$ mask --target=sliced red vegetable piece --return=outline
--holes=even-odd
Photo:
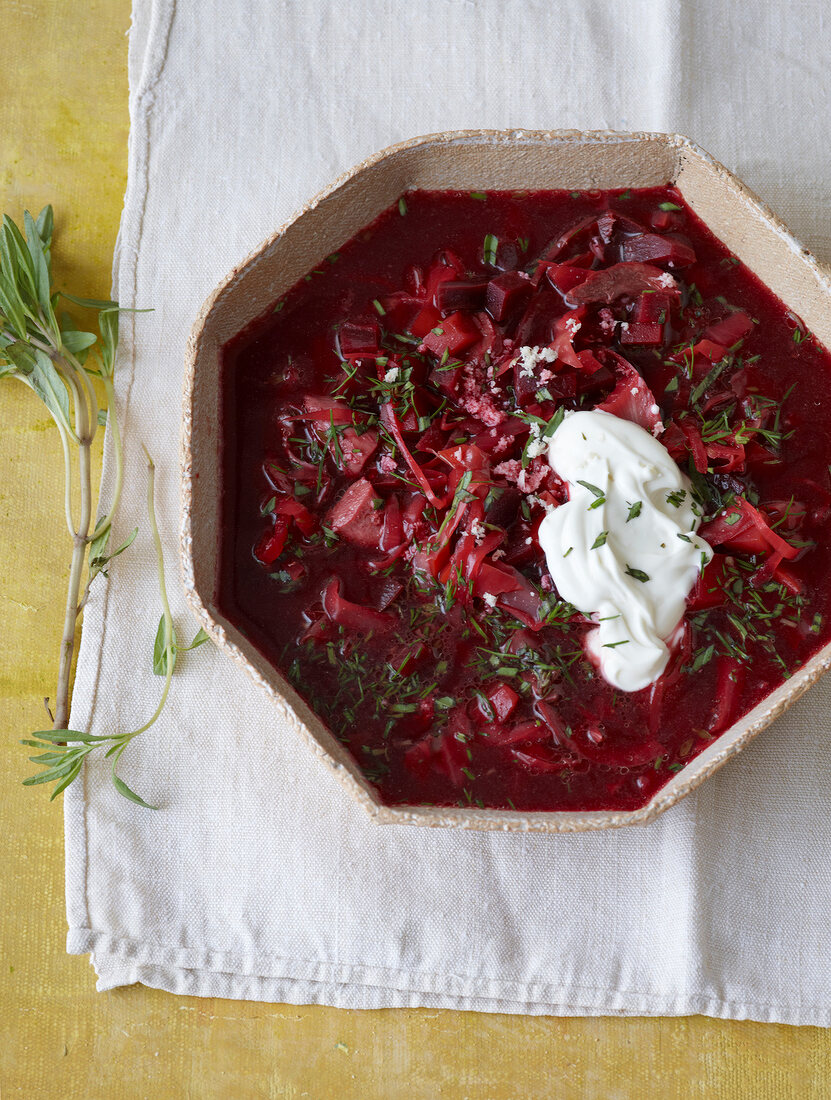
[[[508,684],[501,682],[492,686],[487,690],[486,695],[492,708],[497,723],[504,723],[511,715],[519,701],[519,696]]]
[[[663,341],[663,325],[656,322],[645,323],[632,321],[625,326],[621,326],[620,343],[626,345],[644,345],[649,346],[660,345]]]
[[[431,305],[425,305],[413,318],[408,327],[408,331],[413,335],[422,339],[435,327],[439,326],[441,319],[440,311],[435,307]]]
[[[381,633],[394,629],[398,621],[395,615],[381,612],[349,601],[340,595],[340,579],[334,576],[326,585],[322,594],[322,604],[325,614],[331,621],[348,629],[363,632],[371,631]]]
[[[621,245],[621,260],[629,262],[662,262],[678,267],[685,267],[695,262],[696,257],[695,253],[688,240],[677,234],[662,235],[647,233],[625,238]]]
[[[286,541],[289,527],[289,518],[284,516],[278,516],[275,520],[273,527],[264,533],[254,551],[254,555],[262,564],[271,565],[281,554]]]
[[[474,595],[480,597],[495,596],[516,591],[519,586],[516,579],[516,571],[486,559],[481,562],[480,567],[474,582]]]
[[[510,613],[525,625],[534,630],[539,629],[542,625],[540,617],[542,606],[542,602],[539,596],[530,583],[519,571],[504,563],[499,563],[498,568],[513,577],[514,587],[504,590],[497,598],[497,606]]]
[[[338,344],[341,355],[345,358],[379,355],[381,337],[379,324],[375,323],[360,324],[346,322],[338,329]]]
[[[650,225],[657,230],[664,231],[671,228],[679,228],[683,223],[683,218],[679,211],[663,210],[659,208],[652,211],[650,218]]]
[[[673,301],[677,301],[679,297],[679,290],[677,289],[673,292],[665,290],[661,292],[643,293],[637,299],[632,309],[631,320],[640,323],[657,322],[662,324],[669,319]]]
[[[333,506],[327,516],[327,525],[343,539],[360,547],[378,549],[382,531],[383,513],[380,509],[381,501],[368,480],[362,477],[351,484],[343,495]]]
[[[694,355],[700,355],[706,358],[712,363],[720,362],[727,354],[727,348],[709,339],[702,339],[693,345],[693,351]]]
[[[431,305],[435,305],[435,298],[438,287],[442,282],[462,278],[465,273],[465,268],[461,259],[449,250],[445,249],[438,254],[431,265],[427,273],[424,288],[425,297]]]
[[[708,469],[708,456],[699,429],[690,419],[686,418],[678,423],[678,427],[684,436],[693,459],[694,468],[703,475]]]
[[[485,297],[489,284],[489,279],[448,280],[439,284],[436,293],[436,306],[442,312],[464,310],[472,312],[482,309],[485,304]]]
[[[319,425],[337,425],[352,424],[354,414],[350,407],[344,403],[328,395],[307,395],[304,401],[306,412],[295,416],[294,419],[304,420]]]
[[[423,345],[441,360],[446,351],[449,355],[456,355],[476,342],[481,336],[480,331],[470,317],[460,312],[455,312],[440,320],[423,338]]]
[[[550,731],[555,743],[563,747],[568,747],[572,732],[553,705],[544,699],[539,699],[536,704],[536,709]]]
[[[360,435],[353,427],[348,427],[339,437],[337,441],[331,440],[328,445],[328,449],[343,472],[350,476],[357,476],[363,469],[367,461],[377,448],[379,439],[377,431],[369,429]]]
[[[583,365],[573,346],[575,336],[582,326],[586,311],[584,305],[559,317],[554,324],[551,345],[557,353],[559,363],[574,367],[578,370],[584,370]]]
[[[275,515],[290,517],[304,535],[309,535],[317,528],[317,517],[303,504],[292,497],[276,501],[273,511]]]
[[[714,554],[712,558],[698,578],[687,601],[687,608],[689,612],[695,612],[723,605],[727,599],[724,586],[725,578],[726,556],[721,554]]]
[[[415,460],[404,442],[401,427],[392,405],[388,403],[381,406],[380,410],[381,420],[393,436],[406,462],[431,504],[439,508],[444,507],[444,500],[435,494],[423,470]]]
[[[622,262],[588,273],[587,277],[576,286],[569,289],[565,299],[570,306],[599,302],[609,305],[623,295],[634,297],[648,291],[658,292],[664,295],[674,286],[674,280],[668,288],[667,283],[672,278],[657,267],[646,263],[634,262]]]
[[[708,457],[718,464],[717,468],[719,473],[726,473],[732,471],[743,471],[745,467],[745,449],[743,444],[724,442],[722,443],[707,443],[705,446]]]
[[[517,272],[506,272],[488,281],[485,303],[486,308],[495,321],[502,323],[523,308],[529,299],[533,289],[530,280],[524,277]]]
[[[534,772],[548,773],[562,771],[569,765],[570,761],[568,757],[564,757],[562,753],[550,747],[543,745],[530,745],[522,750],[516,749],[511,750],[511,754],[514,759],[528,769]]]
[[[743,311],[738,310],[708,327],[703,334],[703,338],[729,349],[740,340],[752,332],[754,324],[748,314]]]
[[[788,560],[794,560],[800,553],[799,548],[793,546],[772,530],[764,516],[742,496],[737,496],[732,504],[712,520],[702,526],[699,533],[711,545],[724,545],[749,554],[768,553],[772,550]]]
[[[379,611],[383,611],[390,606],[403,590],[403,585],[399,582],[391,578],[384,578],[374,600],[375,608]]]
[[[663,427],[658,406],[644,379],[634,367],[624,358],[610,349],[601,349],[597,353],[605,365],[610,365],[614,370],[617,380],[615,388],[606,400],[596,406],[597,410],[605,411],[637,424],[654,435],[659,434]]]
[[[551,285],[563,295],[568,295],[574,288],[591,279],[596,273],[583,267],[579,267],[564,263],[562,264],[550,263],[545,266],[545,274]]]
[[[550,738],[550,733],[544,723],[537,720],[526,720],[509,726],[493,723],[480,727],[476,732],[492,745],[505,746],[533,742],[544,741]]]
[[[393,493],[387,501],[383,515],[383,521],[379,547],[382,551],[389,552],[405,542],[404,526],[401,515],[401,510],[397,496]]]

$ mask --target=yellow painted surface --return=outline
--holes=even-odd
[[[19,786],[30,767],[16,738],[43,724],[42,697],[53,691],[68,550],[61,518],[59,450],[43,410],[23,386],[0,385],[0,815],[0,1098],[75,1100],[296,1097],[374,1100],[487,1098],[493,1100],[653,1098],[797,1098],[831,1097],[831,1031],[717,1021],[704,1018],[562,1020],[417,1010],[364,1012],[184,998],[138,987],[98,995],[87,959],[64,955],[63,857],[61,804],[48,802],[43,790]],[[111,257],[125,184],[127,128],[126,37],[130,0],[0,0],[0,201],[12,215],[52,200],[59,229],[55,252],[57,281],[85,295],[108,296]]]

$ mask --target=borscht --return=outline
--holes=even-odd
[[[462,805],[522,810],[633,810],[643,805],[682,767],[794,672],[831,637],[829,562],[831,499],[831,357],[793,313],[719,242],[671,185],[622,191],[410,191],[312,271],[222,351],[224,472],[219,607],[288,679],[350,753],[386,804]]]

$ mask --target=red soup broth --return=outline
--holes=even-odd
[[[831,511],[831,359],[794,314],[719,242],[671,186],[603,192],[410,192],[302,279],[263,317],[225,346],[222,366],[224,463],[220,607],[289,680],[356,760],[387,804],[471,805],[532,810],[632,810],[644,804],[672,775],[795,671],[829,639],[829,515]],[[531,443],[555,429],[563,410],[602,408],[654,431],[688,476],[714,557],[696,583],[667,669],[654,685],[632,694],[614,690],[596,671],[582,644],[593,623],[558,597],[535,534],[546,509],[567,500],[567,490]],[[556,359],[523,370],[519,349],[526,346],[556,350]]]

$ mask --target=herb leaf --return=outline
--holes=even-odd
[[[650,578],[648,574],[641,570],[630,566],[627,563],[625,570],[626,574],[643,583],[649,582]]]

